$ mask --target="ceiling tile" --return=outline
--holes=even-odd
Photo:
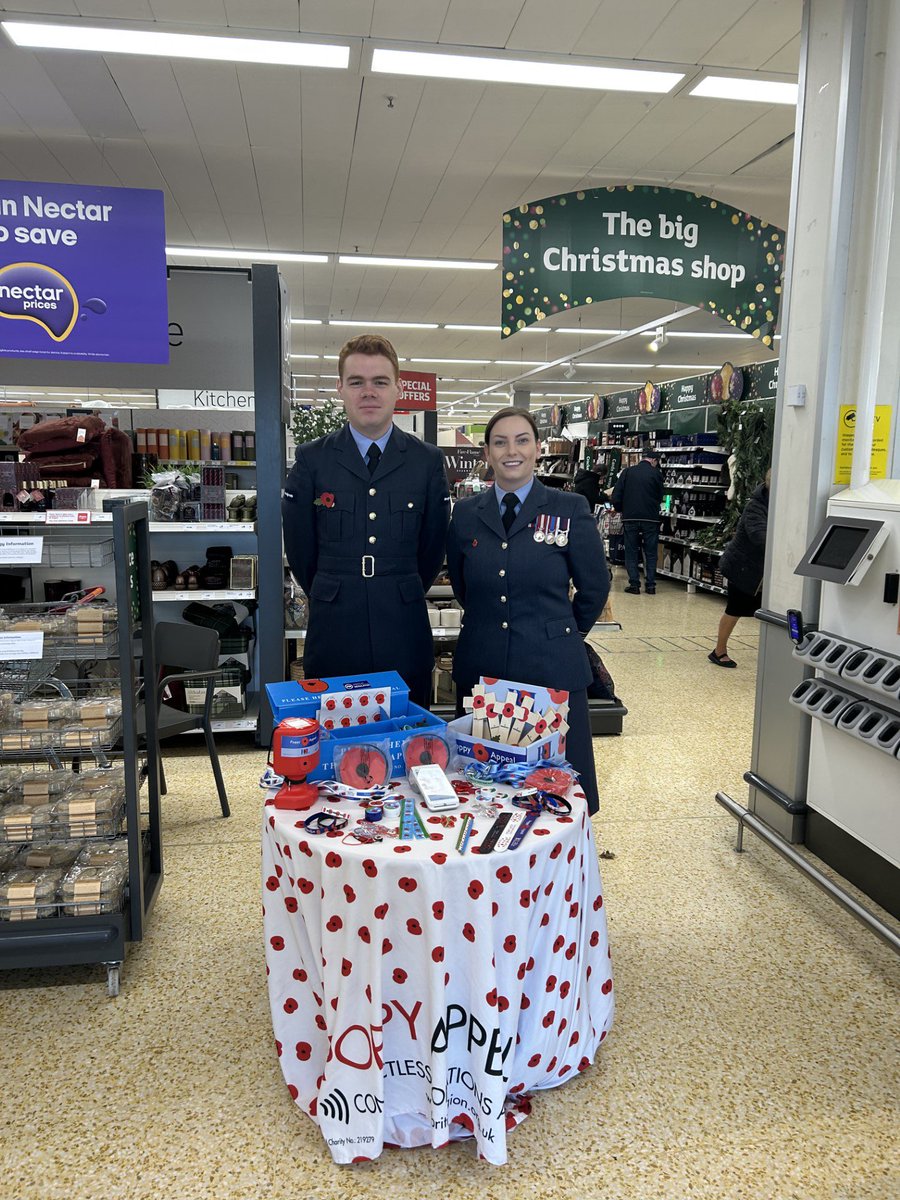
[[[300,156],[300,138],[301,72],[288,67],[270,67],[241,65],[237,69],[244,116],[251,146],[281,149],[286,156]]]
[[[72,52],[49,52],[37,56],[53,80],[53,84],[78,119],[85,132],[95,138],[138,137],[140,132],[102,56]]]
[[[78,10],[83,17],[90,18],[104,18],[109,19],[151,21],[155,19],[150,0],[77,0]]]
[[[783,46],[796,35],[800,27],[801,0],[756,0],[739,20],[707,51],[704,60],[708,65],[727,67],[758,69],[771,57],[773,47]]]
[[[182,212],[203,210],[204,206],[219,215],[218,203],[215,192],[208,175],[202,153],[196,143],[171,142],[160,139],[149,139],[149,145],[159,169]]]
[[[326,34],[365,37],[370,35],[374,0],[356,0],[351,4],[335,4],[333,0],[302,0],[299,6],[300,12],[300,31],[306,33]]]
[[[522,8],[522,0],[492,0],[488,5],[482,0],[451,0],[438,39],[442,43],[469,46],[479,46],[501,48],[505,47]]]
[[[706,173],[729,175],[748,164],[759,155],[793,134],[795,126],[795,110],[786,106],[778,106],[761,113],[756,120],[746,126],[740,133],[724,142],[720,147],[693,164],[694,169]]]
[[[640,47],[638,57],[645,59],[693,64],[702,62],[707,51],[721,39],[752,5],[752,0],[716,0],[712,4],[707,0],[678,0],[670,5],[667,11]],[[663,4],[657,7],[662,10],[667,6]],[[793,0],[786,0],[787,7]]]
[[[150,0],[150,5],[157,21],[170,26],[182,24],[204,25],[213,28],[227,26],[224,0]]]
[[[56,159],[42,140],[31,135],[24,135],[0,133],[0,152],[14,164],[18,173],[26,180],[37,182],[71,182],[69,175],[60,162]]]
[[[253,28],[261,30],[277,30],[298,32],[300,22],[300,10],[305,6],[297,0],[224,0],[228,24],[236,28]]]
[[[412,4],[407,0],[374,0],[370,35],[374,38],[412,42],[433,42],[438,40],[451,0],[417,0]]]
[[[799,64],[801,44],[801,36],[799,30],[795,35],[761,65],[766,71],[795,73],[799,72]]]
[[[175,79],[195,137],[202,145],[228,143],[250,147],[237,71],[235,64],[179,60],[172,63]]]
[[[138,127],[147,139],[163,138],[188,142],[194,140],[193,130],[170,62],[166,60],[116,55],[106,56],[107,66]]]
[[[599,7],[598,0],[568,0],[564,3],[554,5],[550,19],[546,0],[525,0],[519,16],[507,42],[508,49],[545,53],[585,53],[581,40],[583,34],[596,15]]]
[[[49,150],[63,166],[73,182],[86,185],[109,186],[122,186],[125,182],[119,178],[111,163],[101,152],[91,139],[84,137],[78,138],[70,137],[62,138],[47,136],[44,140]]]
[[[36,132],[84,134],[84,128],[53,84],[51,77],[46,73],[37,55],[11,45],[3,35],[0,39],[0,95],[23,117],[29,128]]]

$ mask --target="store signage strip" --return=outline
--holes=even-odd
[[[199,411],[255,411],[255,392],[246,390],[198,389],[194,390],[180,389],[161,389],[157,394],[159,409],[193,409]]]
[[[42,559],[43,543],[43,537],[0,537],[0,566],[33,565],[39,565]]]

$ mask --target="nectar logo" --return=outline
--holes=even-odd
[[[79,310],[78,297],[71,283],[55,269],[37,263],[21,262],[0,267],[0,318],[31,321],[39,325],[55,342],[62,342],[69,336],[77,321]]]

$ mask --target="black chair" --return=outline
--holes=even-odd
[[[220,642],[218,633],[212,629],[174,622],[163,622],[155,625],[154,632],[156,662],[168,672],[160,680],[157,688],[159,741],[193,730],[203,730],[223,817],[230,817],[230,809],[214,740],[211,722],[214,691],[217,683]],[[185,712],[163,701],[163,694],[169,685],[177,682],[196,684],[206,680],[203,714]],[[167,791],[162,759],[160,755],[160,784],[162,795]]]

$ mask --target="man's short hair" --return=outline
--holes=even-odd
[[[361,334],[347,341],[341,349],[338,362],[339,370],[339,378],[343,380],[345,363],[348,356],[356,354],[371,356],[382,356],[388,359],[392,364],[395,382],[399,382],[399,362],[395,348],[388,339],[378,334]]]
[[[661,456],[658,449],[654,446],[649,446],[644,449],[641,456],[646,459],[650,459],[658,462]]]

